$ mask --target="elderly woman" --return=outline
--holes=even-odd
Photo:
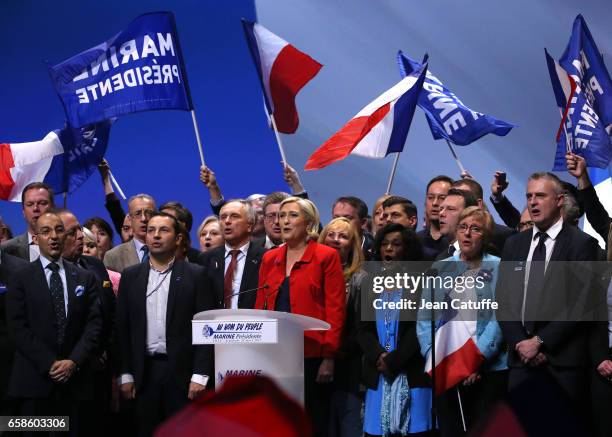
[[[340,217],[334,219],[323,229],[319,238],[319,242],[337,250],[343,267],[345,281],[346,303],[346,317],[341,345],[342,357],[336,360],[334,368],[333,384],[334,388],[331,399],[330,422],[330,434],[340,436],[353,436],[362,434],[361,406],[362,400],[360,386],[362,353],[358,345],[354,340],[359,318],[357,301],[361,298],[360,285],[361,281],[366,275],[362,267],[364,257],[361,248],[361,238],[358,232],[348,219]]]
[[[224,244],[224,238],[221,229],[219,220],[217,216],[207,216],[202,222],[198,228],[197,233],[199,240],[200,248],[201,252],[207,252]]]
[[[330,393],[334,370],[334,361],[339,351],[345,315],[345,283],[340,258],[337,250],[316,242],[319,222],[319,213],[314,204],[308,200],[296,197],[290,197],[281,202],[279,215],[284,245],[266,252],[262,260],[259,275],[259,286],[267,284],[270,288],[259,290],[255,308],[289,312],[304,315],[327,321],[332,327],[326,331],[306,332],[304,340],[305,360],[304,369],[305,391],[305,407],[313,419],[316,435],[326,434],[328,425]]]
[[[456,299],[460,302],[476,304],[488,300],[494,301],[500,259],[487,253],[492,235],[494,222],[490,214],[485,210],[473,206],[465,209],[459,216],[457,230],[459,249],[453,256],[433,264],[432,269],[438,270],[438,277],[443,279],[424,289],[422,295],[424,299],[431,299],[433,287],[434,300],[441,302]],[[449,335],[450,329],[465,329],[473,339],[481,357],[470,364],[466,363],[464,374],[458,374],[450,381],[447,377],[446,385],[455,384],[461,398],[465,422],[469,430],[505,392],[507,383],[507,355],[504,349],[502,333],[492,308],[460,310],[444,325],[449,331],[440,330],[436,337],[441,344],[444,340],[441,336]],[[440,425],[443,434],[462,432],[458,426],[462,423],[457,394],[440,396]],[[422,313],[418,323],[417,332],[422,354],[430,361],[431,337],[431,317]],[[441,357],[436,349],[437,361]]]
[[[362,320],[357,335],[357,339],[364,353],[363,371],[363,382],[367,389],[365,401],[364,430],[366,435],[387,435],[391,434],[404,435],[424,433],[431,429],[431,390],[428,378],[424,372],[424,360],[419,351],[415,328],[416,315],[400,319],[400,311],[389,304],[382,309],[376,309],[374,321]],[[399,261],[421,261],[423,256],[421,246],[414,232],[399,224],[388,224],[380,229],[376,236],[374,246],[377,260],[381,262],[380,271],[387,272],[392,276],[406,265]],[[408,299],[418,302],[418,293],[412,294],[396,288],[383,290],[377,297],[388,303]]]

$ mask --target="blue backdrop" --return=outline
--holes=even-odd
[[[523,207],[525,177],[533,171],[552,168],[559,116],[545,64],[543,48],[559,59],[569,38],[574,17],[582,12],[608,65],[612,48],[611,11],[608,1],[520,0],[498,4],[486,0],[410,2],[401,0],[354,0],[350,2],[331,2],[323,0],[191,1],[80,2],[71,0],[56,2],[5,0],[0,18],[0,45],[2,49],[0,125],[0,142],[21,142],[41,139],[47,132],[63,125],[62,107],[54,91],[43,61],[56,63],[108,39],[142,12],[171,9],[175,14],[208,164],[215,170],[226,198],[286,188],[273,134],[267,128],[259,84],[244,39],[240,17],[258,21],[325,65],[321,71],[301,92],[297,100],[301,123],[296,135],[283,136],[290,164],[299,169],[307,189],[320,207],[324,222],[330,217],[330,204],[340,194],[357,194],[371,205],[385,188],[393,157],[378,161],[353,157],[314,173],[300,170],[311,153],[360,109],[400,79],[395,58],[398,48],[416,60],[429,53],[431,70],[471,108],[519,125],[506,138],[488,136],[469,146],[456,148],[465,166],[488,190],[494,170],[506,170],[511,185],[508,194],[519,208]],[[199,157],[189,114],[178,110],[127,115],[119,119],[112,129],[107,156],[115,175],[128,195],[147,191],[160,202],[173,199],[183,202],[193,211],[196,224],[209,212],[207,191],[198,180]],[[443,141],[433,141],[423,114],[418,108],[401,159],[393,190],[423,206],[425,181],[442,172],[457,177],[459,172]],[[99,175],[95,174],[68,201],[81,220],[97,214],[106,217]],[[24,231],[20,205],[1,202],[0,213],[17,234]]]

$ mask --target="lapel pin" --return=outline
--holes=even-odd
[[[75,288],[74,292],[77,297],[81,297],[79,296],[83,295],[85,289],[83,285],[79,285]]]

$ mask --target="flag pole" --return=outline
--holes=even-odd
[[[456,388],[461,417],[462,421],[463,431],[466,432],[467,432],[465,419],[464,414],[460,393],[458,385]]]
[[[282,142],[276,125],[275,120],[274,114],[269,114],[268,112],[268,116],[273,128],[281,156],[284,168],[285,167],[287,166],[287,161],[286,156]]]
[[[202,145],[200,134],[194,109],[193,109],[189,112],[191,112],[192,120],[196,137],[200,157],[202,166],[205,166],[205,164]]]
[[[465,169],[462,164],[457,155],[453,147],[448,139],[447,138],[446,142],[449,148],[451,153],[457,164],[460,170],[461,174],[465,173]]]
[[[127,200],[127,199],[123,191],[119,185],[113,174],[109,170],[109,176],[111,181],[119,193],[120,195],[123,200]]]
[[[397,152],[394,161],[391,171],[385,194],[389,196],[391,189],[392,185],[395,175],[400,155],[400,152]]]

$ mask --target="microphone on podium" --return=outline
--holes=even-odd
[[[262,309],[267,310],[268,308],[268,298],[276,294],[280,291],[280,287],[279,286],[276,290],[270,293],[266,293],[264,299],[264,308]]]
[[[271,287],[267,284],[262,285],[262,286],[246,290],[231,294],[225,297],[225,295],[220,302],[221,306],[225,307],[224,303],[227,299],[231,299],[232,297],[239,296],[243,294],[246,294],[259,291],[259,290],[266,289],[270,288]]]

